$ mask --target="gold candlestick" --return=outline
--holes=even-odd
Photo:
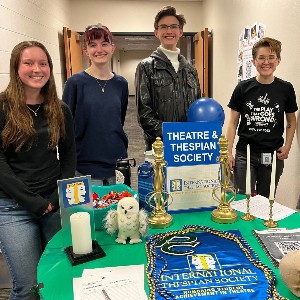
[[[273,228],[277,227],[278,226],[278,222],[273,220],[272,217],[273,219],[273,205],[275,200],[273,199],[269,199],[270,205],[270,209],[269,220],[265,220],[263,224],[268,227]]]
[[[251,221],[255,219],[255,217],[254,216],[250,214],[250,196],[251,196],[250,194],[246,194],[247,202],[247,210],[245,214],[241,216],[241,220],[242,219],[246,221]]]
[[[229,157],[228,152],[228,142],[223,133],[220,138],[218,143],[220,146],[220,154],[219,158],[220,164],[218,175],[219,182],[220,184],[213,189],[212,195],[215,200],[219,202],[217,209],[213,210],[212,215],[212,220],[218,223],[232,223],[237,221],[238,217],[237,213],[230,207],[230,203],[236,198],[236,193],[235,188],[231,186],[230,181],[230,177],[231,175],[229,167],[228,158]],[[226,194],[227,191],[231,191],[234,195],[229,199],[227,199]],[[221,197],[217,197],[216,191],[221,188]]]
[[[148,219],[148,224],[149,222],[150,227],[157,228],[162,228],[169,227],[172,223],[172,216],[166,212],[166,208],[168,205],[168,200],[170,195],[164,191],[164,186],[165,178],[163,170],[166,164],[163,158],[163,143],[158,136],[153,144],[154,156],[154,163],[152,164],[154,169],[154,174],[153,185],[154,191],[149,198],[148,205],[153,209]],[[151,201],[153,198],[155,205],[151,205]]]

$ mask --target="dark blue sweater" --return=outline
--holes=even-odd
[[[77,152],[77,170],[84,175],[90,175],[94,178],[110,177],[115,175],[115,167],[117,158],[127,158],[128,139],[123,129],[126,113],[128,101],[128,81],[115,73],[113,78],[107,81],[97,80],[84,71],[70,77],[66,82],[63,93],[63,101],[67,103],[70,108],[73,115],[75,126],[75,136]],[[103,93],[101,87],[106,86]]]

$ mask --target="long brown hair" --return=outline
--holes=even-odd
[[[33,124],[33,119],[26,105],[24,86],[19,76],[18,71],[22,52],[27,48],[34,47],[39,47],[44,51],[47,57],[50,68],[50,77],[48,81],[41,89],[40,93],[43,97],[45,114],[48,121],[48,128],[50,139],[49,144],[49,148],[54,150],[57,145],[60,138],[66,136],[64,115],[60,99],[58,97],[53,72],[53,64],[49,53],[44,45],[36,41],[24,41],[15,46],[11,53],[10,64],[10,80],[8,86],[0,95],[0,104],[6,113],[6,119],[4,127],[1,133],[2,145],[3,149],[7,150],[10,145],[14,146],[17,152],[25,145],[28,150],[33,142],[36,135],[36,131]]]

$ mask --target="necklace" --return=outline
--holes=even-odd
[[[103,86],[100,82],[101,79],[99,79],[95,76],[94,75],[95,72],[93,71],[89,68],[87,70],[86,68],[86,73],[93,77],[97,82],[101,89],[102,94],[103,93],[105,92],[105,88],[108,82],[108,81],[111,77],[111,72],[109,72],[106,80],[105,81],[104,85]]]
[[[108,80],[106,80],[104,86],[101,85],[97,78],[95,78],[98,84],[101,88],[102,93],[106,92],[105,91],[105,88],[108,82]]]
[[[27,108],[34,113],[35,117],[37,117],[37,113],[41,106],[41,104],[39,104],[38,108],[35,110],[31,109],[27,104]]]

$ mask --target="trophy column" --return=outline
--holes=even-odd
[[[236,193],[235,189],[231,186],[230,181],[230,177],[231,175],[229,167],[228,158],[228,141],[223,134],[219,140],[220,150],[220,154],[219,158],[220,164],[218,175],[219,182],[220,184],[213,189],[212,195],[215,200],[219,202],[217,209],[213,210],[212,215],[212,221],[219,223],[232,223],[237,221],[238,217],[237,213],[230,207],[230,203],[235,199]],[[226,194],[227,191],[231,191],[234,195],[229,199],[227,199]],[[216,192],[219,188],[221,191],[220,197],[217,196]]]
[[[153,144],[154,156],[154,164],[153,162],[154,174],[153,185],[154,191],[149,198],[148,203],[153,209],[148,219],[149,226],[155,228],[162,228],[169,227],[172,223],[172,216],[166,212],[166,208],[168,203],[169,194],[164,191],[164,185],[165,179],[164,172],[164,168],[166,164],[163,158],[163,143],[158,136]],[[155,205],[150,205],[151,200],[154,200]]]

